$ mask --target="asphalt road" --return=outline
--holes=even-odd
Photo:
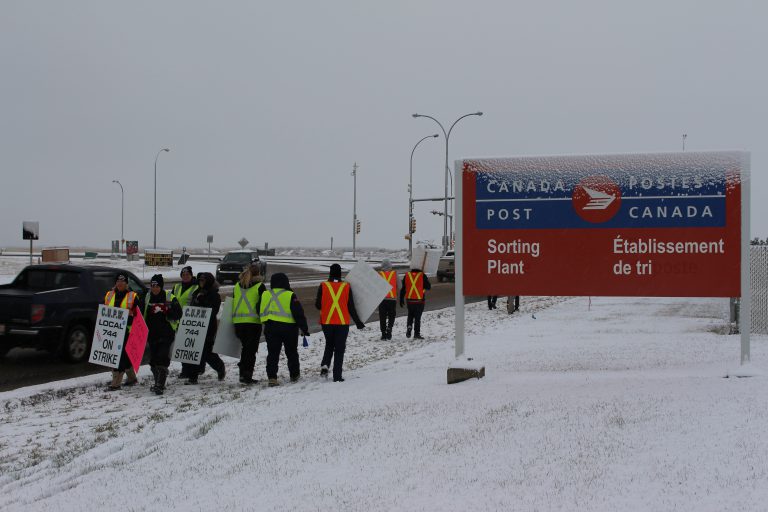
[[[38,350],[17,348],[10,351],[4,358],[0,358],[0,391],[7,391],[22,387],[108,371],[107,368],[89,363],[72,364],[64,362],[54,354]],[[274,264],[270,264],[269,272],[285,272],[289,276],[292,286],[300,299],[309,323],[311,333],[320,332],[319,314],[314,305],[317,287],[314,282],[327,278],[327,273],[314,270]],[[440,309],[454,305],[454,283],[442,283],[432,282],[432,288],[427,297],[426,310]],[[378,316],[375,312],[368,321],[366,328],[378,331]],[[222,288],[222,294],[231,295],[231,286],[226,286]],[[398,307],[397,312],[398,317],[406,315],[406,309]],[[482,299],[476,298],[467,298],[468,302]]]

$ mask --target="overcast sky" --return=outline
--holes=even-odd
[[[254,244],[317,246],[352,245],[352,163],[358,162],[357,209],[362,225],[358,246],[406,247],[410,150],[424,136],[440,132],[434,121],[411,118],[413,112],[430,114],[447,126],[464,113],[483,110],[484,116],[462,119],[450,137],[450,161],[464,157],[678,151],[687,132],[686,150],[744,149],[752,152],[752,236],[768,237],[768,179],[763,169],[768,161],[768,69],[766,65],[768,3],[761,1],[676,0],[523,2],[448,1],[144,2],[3,0],[0,9],[0,247],[21,246],[21,221],[40,220],[41,245],[88,245],[104,247],[120,236],[120,179],[125,189],[125,237],[152,247],[154,163],[158,150],[169,147],[158,159],[158,247],[204,247],[206,234],[214,234],[214,246],[233,246],[243,235]],[[414,155],[414,197],[443,195],[444,139],[424,140]],[[428,212],[442,204],[417,204],[417,239],[440,241],[443,220]]]

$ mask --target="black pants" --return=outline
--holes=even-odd
[[[269,379],[277,379],[278,364],[281,350],[284,346],[289,373],[292,378],[300,376],[300,365],[298,353],[298,340],[299,330],[297,324],[291,324],[269,320],[264,327],[264,333],[268,352],[266,360],[266,372]]]
[[[515,311],[519,310],[520,296],[508,296],[507,306],[507,310],[510,314],[514,312]]]
[[[488,309],[495,309],[498,297],[499,296],[487,296]]]
[[[258,350],[258,346],[262,331],[262,325],[254,323],[234,323],[235,333],[242,345],[241,357],[238,365],[241,379],[248,379],[252,378]]]
[[[129,335],[129,331],[127,328],[123,340],[123,345],[120,357],[118,364],[117,371],[123,372],[132,367],[132,364],[128,356],[126,351],[126,347]]]
[[[407,326],[409,329],[413,326],[415,335],[420,335],[421,319],[425,306],[425,302],[408,302],[407,305],[408,314],[407,319]]]
[[[329,366],[333,358],[333,379],[337,380],[342,378],[342,371],[346,342],[349,332],[349,325],[321,325],[326,342],[321,365],[325,366]]]
[[[160,338],[148,340],[148,346],[150,354],[150,366],[154,366],[168,368],[170,364],[170,354],[171,348],[174,342],[172,338],[168,338],[160,337]]]
[[[196,370],[199,375],[204,371],[206,363],[210,365],[214,370],[220,373],[226,368],[223,361],[218,354],[213,352],[213,346],[215,342],[215,337],[216,331],[210,332],[211,326],[209,326],[209,331],[205,341],[200,364],[196,366],[192,365]]]
[[[391,335],[392,330],[396,316],[396,300],[383,300],[379,306],[378,311],[381,331],[382,335]]]

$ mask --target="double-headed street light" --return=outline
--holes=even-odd
[[[449,138],[452,130],[457,123],[463,118],[471,116],[482,116],[483,112],[477,111],[479,112],[470,113],[463,115],[454,121],[447,132],[439,121],[432,116],[415,113],[412,115],[414,118],[423,117],[431,119],[437,123],[443,132],[445,139],[445,181],[444,210],[444,222],[443,245],[443,254],[445,254],[449,248],[448,233],[448,181],[449,165],[448,160]]]
[[[413,187],[412,182],[413,160],[413,156],[416,149],[424,140],[431,138],[437,138],[440,134],[433,134],[435,135],[426,136],[416,143],[412,150],[410,158],[410,167],[409,190],[409,219],[408,223],[409,243],[409,259],[412,255],[412,243],[413,233],[412,229],[413,209]]]
[[[169,148],[164,148],[159,150],[157,154],[155,159],[154,170],[154,231],[153,248],[157,248],[157,235],[156,237],[157,229],[157,166],[157,161],[161,152],[170,152]]]
[[[123,246],[125,241],[124,236],[124,190],[122,185],[119,180],[112,180],[113,183],[117,183],[121,189],[121,243]]]

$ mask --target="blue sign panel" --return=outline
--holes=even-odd
[[[603,169],[592,171],[583,169],[578,172],[554,172],[550,169],[542,178],[530,179],[531,173],[516,172],[476,172],[476,228],[482,229],[644,228],[724,227],[726,219],[726,168],[682,169],[672,175],[668,172],[656,174],[643,169]]]

